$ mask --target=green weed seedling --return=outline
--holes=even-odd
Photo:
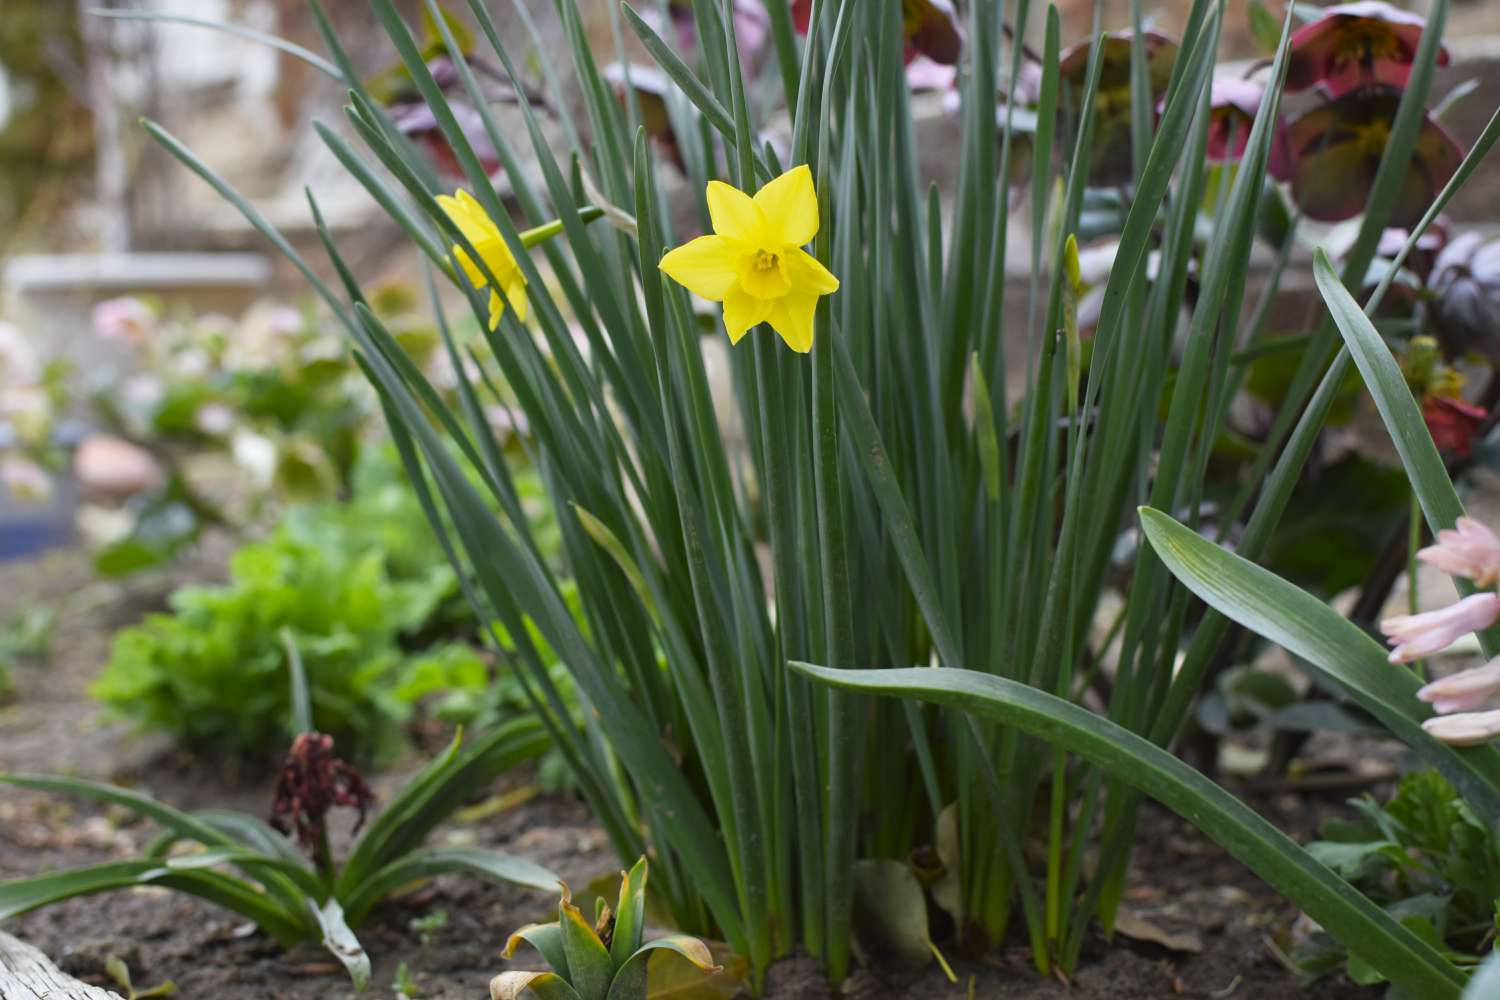
[[[518,1000],[528,992],[540,1000],[646,1000],[649,961],[654,951],[665,950],[677,953],[708,975],[720,971],[703,941],[687,935],[671,935],[643,943],[648,865],[643,856],[623,878],[616,908],[612,911],[600,898],[594,923],[591,927],[564,884],[557,922],[524,926],[509,938],[503,954],[509,959],[523,942],[532,945],[548,962],[551,972],[506,971],[496,976],[490,984],[491,1000]]]

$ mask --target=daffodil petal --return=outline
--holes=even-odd
[[[706,199],[713,227],[719,236],[754,247],[769,247],[772,242],[765,239],[768,229],[764,214],[752,199],[742,191],[720,181],[710,181],[707,186]]]
[[[497,329],[505,307],[504,301],[498,293],[492,289],[488,301],[488,329],[493,332]]]
[[[814,337],[814,319],[818,296],[814,294],[803,294],[794,292],[776,301],[767,320],[791,349],[799,353],[808,353],[811,349]]]
[[[456,244],[452,248],[452,253],[464,271],[470,282],[476,288],[482,288],[487,282],[481,270],[466,251]]]
[[[737,343],[747,331],[767,319],[779,300],[758,299],[748,294],[736,284],[727,293],[724,298],[724,321],[731,343]]]
[[[776,245],[802,246],[812,240],[819,228],[819,213],[812,175],[808,166],[804,164],[793,168],[764,185],[754,196],[753,201],[764,217]]]
[[[526,292],[527,281],[517,268],[516,273],[506,287],[506,297],[515,311],[517,319],[524,323],[528,314],[528,302]]]
[[[783,267],[790,281],[792,290],[798,293],[817,295],[830,294],[840,287],[839,279],[814,257],[801,249],[789,248],[783,258]]]
[[[737,284],[737,271],[740,255],[731,242],[720,236],[710,235],[700,237],[670,251],[659,261],[659,269],[695,294],[712,301],[721,301],[733,285]]]
[[[436,200],[454,224],[478,250],[481,242],[501,239],[498,228],[475,199],[461,188],[454,196],[437,196]]]

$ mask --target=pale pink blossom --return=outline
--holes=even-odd
[[[957,66],[940,63],[920,54],[906,66],[907,87],[914,92],[944,92],[954,89],[957,76]]]
[[[1453,530],[1439,530],[1435,544],[1422,549],[1417,553],[1419,559],[1451,575],[1467,577],[1480,587],[1493,585],[1500,577],[1500,540],[1486,525],[1467,517],[1459,517]]]
[[[156,327],[156,316],[148,306],[139,299],[127,296],[100,301],[92,308],[92,321],[96,333],[103,339],[121,342],[137,348],[146,345]]]
[[[95,433],[80,441],[74,455],[74,474],[85,493],[107,499],[120,500],[154,487],[162,481],[162,471],[155,458],[143,448],[117,437]]]
[[[8,323],[0,322],[0,386],[31,385],[41,378],[41,364],[34,347],[25,334],[17,327]]]
[[[1443,650],[1465,634],[1489,627],[1500,617],[1500,596],[1489,592],[1472,595],[1444,608],[1420,614],[1393,617],[1381,622],[1381,631],[1396,644],[1389,656],[1390,662],[1399,664],[1411,662]]]
[[[136,374],[124,379],[120,384],[119,394],[122,400],[131,407],[143,409],[151,409],[158,405],[165,397],[166,389],[164,382],[159,376],[148,374]]]
[[[198,347],[189,347],[173,354],[168,364],[169,373],[176,378],[187,380],[204,379],[212,369],[213,363],[208,353]]]
[[[1481,744],[1500,734],[1500,710],[1436,716],[1423,722],[1423,728],[1428,734],[1445,743],[1456,746],[1471,746]]]
[[[224,437],[235,426],[235,412],[223,403],[211,402],[203,405],[195,412],[193,420],[195,428],[204,434],[214,437]]]
[[[40,445],[47,441],[51,434],[53,417],[53,406],[47,391],[40,385],[7,386],[0,393],[0,423],[8,424],[18,440],[27,445]]]
[[[1441,714],[1470,711],[1478,707],[1500,689],[1500,656],[1480,667],[1466,670],[1432,681],[1419,690],[1417,695],[1419,699],[1432,705],[1435,711]]]
[[[53,491],[52,477],[37,463],[23,456],[11,455],[0,460],[0,483],[15,499],[35,503],[44,503],[51,498]]]

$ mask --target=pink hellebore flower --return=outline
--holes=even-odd
[[[1286,90],[1300,91],[1321,83],[1334,99],[1363,86],[1377,84],[1405,88],[1426,21],[1420,16],[1397,8],[1380,0],[1365,0],[1325,8],[1320,18],[1299,29],[1292,37]],[[1448,65],[1449,55],[1445,47],[1439,49],[1438,65]]]
[[[1439,215],[1429,227],[1419,236],[1416,244],[1405,259],[1404,267],[1425,282],[1435,266],[1437,258],[1448,242],[1448,231],[1449,221],[1446,215]],[[1383,230],[1376,252],[1378,256],[1389,260],[1394,259],[1406,242],[1410,234],[1406,228],[1391,226]],[[1352,248],[1354,234],[1350,233],[1349,244]]]
[[[925,56],[920,55],[908,62],[906,68],[907,88],[913,92],[949,92],[955,89],[957,77],[957,66],[950,64],[940,63]]]
[[[1500,710],[1437,716],[1423,721],[1423,730],[1442,742],[1456,746],[1474,746],[1485,742],[1500,734]]]
[[[1251,130],[1265,93],[1262,83],[1236,78],[1217,78],[1212,83],[1209,133],[1207,143],[1207,157],[1212,162],[1239,162],[1246,150]],[[1288,180],[1291,175],[1291,164],[1284,125],[1279,118],[1274,123],[1268,170],[1271,176],[1278,180]]]
[[[1500,597],[1491,592],[1469,596],[1448,607],[1420,614],[1393,617],[1381,622],[1381,631],[1396,644],[1389,656],[1389,661],[1398,664],[1408,663],[1443,650],[1464,635],[1490,626],[1500,619]]]
[[[1371,87],[1313,107],[1286,124],[1286,139],[1291,161],[1292,197],[1308,218],[1322,222],[1339,222],[1363,212],[1391,133],[1401,94],[1394,88]],[[1457,169],[1465,152],[1450,132],[1429,116],[1423,120],[1391,213],[1391,225],[1408,228],[1416,223]]]
[[[664,72],[654,66],[613,62],[602,68],[601,75],[612,88],[622,104],[626,103],[630,92],[634,94],[644,127],[647,133],[660,147],[679,171],[686,173],[687,169],[683,153],[668,110],[667,97],[673,86]]]
[[[754,61],[770,38],[770,17],[763,4],[755,0],[732,0],[731,6],[737,45],[744,58]],[[668,12],[678,36],[679,48],[685,52],[694,52],[697,29],[691,0],[669,0]]]
[[[1098,90],[1094,102],[1094,136],[1089,166],[1089,183],[1096,186],[1109,187],[1129,183],[1133,176],[1131,137],[1132,86],[1131,73],[1132,31],[1111,32],[1099,39],[1101,64]],[[1178,51],[1177,43],[1159,32],[1147,30],[1141,33],[1141,43],[1147,65],[1148,83],[1153,104],[1165,96]],[[1062,107],[1076,118],[1083,98],[1093,42],[1082,41],[1061,52],[1059,71],[1063,95]]]
[[[1449,574],[1466,577],[1482,588],[1490,586],[1500,579],[1500,539],[1485,525],[1471,518],[1459,517],[1454,529],[1438,531],[1436,544],[1421,549],[1417,555],[1419,559]]]
[[[1422,406],[1424,420],[1438,450],[1465,460],[1471,456],[1473,444],[1487,417],[1487,411],[1454,396],[1434,395],[1424,400]]]
[[[1500,688],[1500,656],[1480,667],[1461,671],[1429,683],[1420,689],[1417,695],[1419,699],[1432,705],[1434,710],[1440,714],[1471,711],[1481,705]]]
[[[959,15],[951,0],[900,0],[905,40],[905,57],[907,64],[922,56],[941,64],[956,65],[961,58],[964,36]],[[807,34],[812,10],[812,0],[792,0],[791,6],[794,28],[800,34]]]

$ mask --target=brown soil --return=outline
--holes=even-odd
[[[1202,950],[1194,955],[1120,937],[1111,946],[1095,935],[1071,984],[1038,978],[1025,947],[1016,944],[978,963],[949,954],[959,981],[951,982],[935,968],[918,973],[878,967],[857,970],[840,992],[864,1000],[978,997],[1088,1000],[1183,997],[1263,999],[1291,997],[1372,999],[1381,993],[1331,978],[1304,992],[1279,960],[1271,942],[1284,940],[1297,912],[1174,815],[1152,807],[1143,816],[1141,844],[1125,901],[1138,915],[1168,933],[1196,933]],[[110,633],[159,604],[172,579],[138,580],[123,586],[92,583],[85,559],[63,552],[31,564],[0,566],[0,621],[28,604],[47,604],[59,613],[51,663],[18,669],[16,700],[0,709],[0,769],[62,772],[130,783],[182,808],[231,807],[259,813],[269,800],[271,775],[232,770],[185,754],[101,720],[85,691],[107,654]],[[171,978],[185,997],[221,1000],[306,1000],[354,996],[340,968],[312,946],[288,955],[233,915],[192,898],[157,890],[138,890],[68,901],[6,922],[5,929],[37,946],[75,976],[103,984],[102,965],[111,954],[127,960],[139,989]],[[506,932],[526,922],[548,919],[556,903],[535,892],[445,876],[381,906],[360,935],[375,964],[370,997],[389,998],[397,964],[405,962],[427,999],[483,997],[488,980],[507,964],[498,955]],[[130,856],[152,837],[152,828],[120,813],[48,795],[0,790],[0,879]],[[448,823],[436,839],[495,847],[538,860],[578,887],[617,867],[603,835],[576,799],[537,795],[473,823]],[[1343,792],[1320,798],[1282,793],[1254,803],[1284,828],[1304,837],[1324,817],[1341,808]],[[809,1000],[831,996],[816,962],[796,957],[773,967],[765,994],[777,1000]],[[442,910],[448,921],[423,941],[410,922]],[[175,579],[214,577],[217,561],[210,556],[179,571]],[[487,793],[495,796],[525,788],[526,775],[516,775]],[[376,790],[388,793],[402,780],[400,771],[379,777]]]

